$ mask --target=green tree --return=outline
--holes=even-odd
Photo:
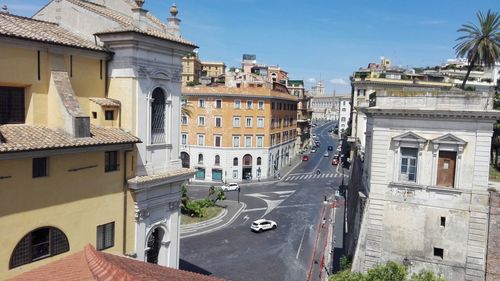
[[[391,261],[386,264],[382,266],[378,266],[368,270],[366,278],[367,281],[402,281],[406,280],[407,272],[406,267]]]
[[[432,272],[428,271],[423,271],[419,273],[412,275],[410,281],[447,281],[444,278],[435,276],[436,275]]]
[[[462,58],[466,58],[469,64],[465,78],[460,88],[464,89],[471,71],[475,65],[483,65],[487,67],[494,66],[495,62],[500,61],[500,17],[498,13],[489,11],[485,14],[479,11],[476,14],[479,24],[479,25],[472,23],[464,24],[458,31],[466,34],[456,39],[457,43],[454,48],[458,57]]]

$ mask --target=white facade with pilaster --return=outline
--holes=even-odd
[[[361,110],[367,115],[366,148],[364,157],[363,180],[368,196],[362,217],[362,223],[358,239],[353,266],[353,270],[364,271],[378,264],[393,261],[407,264],[410,272],[418,272],[423,269],[431,270],[449,280],[484,280],[477,276],[484,276],[487,239],[488,195],[487,191],[490,147],[493,125],[500,113],[491,109],[491,95],[487,93],[414,91],[377,92],[376,105]]]

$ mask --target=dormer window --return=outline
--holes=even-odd
[[[25,103],[24,88],[4,87],[0,87],[0,125],[5,124],[21,124],[25,122]]]

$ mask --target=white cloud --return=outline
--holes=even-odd
[[[315,83],[316,81],[316,79],[314,78],[309,78],[308,77],[307,82],[311,83]]]
[[[334,85],[338,85],[345,86],[349,84],[343,79],[341,78],[335,78],[330,80],[330,83]]]

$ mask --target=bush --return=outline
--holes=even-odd
[[[342,271],[330,276],[328,281],[446,281],[444,278],[437,276],[432,272],[428,271],[422,271],[409,277],[408,276],[407,268],[404,265],[393,262],[389,262],[386,264],[377,266],[371,269],[366,273],[350,272],[352,271],[346,270]],[[346,264],[347,257],[341,257],[341,268],[343,263]]]
[[[351,258],[344,255],[340,258],[340,270],[342,271],[350,269],[352,264],[352,260]]]

